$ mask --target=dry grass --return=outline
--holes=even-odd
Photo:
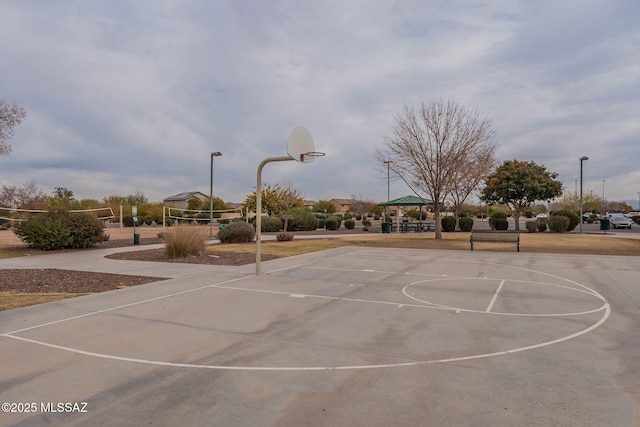
[[[283,256],[291,256],[344,246],[382,247],[420,249],[470,250],[469,233],[445,233],[442,240],[436,240],[433,234],[381,235],[373,235],[369,237],[358,236],[326,239],[299,239],[288,242],[279,242],[273,241],[263,242],[261,246],[262,253]],[[579,254],[640,256],[640,239],[634,239],[616,238],[612,236],[541,233],[522,233],[520,247],[521,253],[554,253]],[[232,244],[216,245],[210,248],[219,251],[246,252],[255,253],[255,242],[245,244]],[[497,244],[491,243],[481,243],[474,246],[474,250],[516,252],[516,245],[512,243]]]
[[[164,235],[165,246],[165,250],[167,257],[172,259],[179,258],[184,258],[191,255],[197,255],[201,253],[205,250],[205,234],[201,227],[183,226],[176,226]]]
[[[0,292],[0,311],[40,304],[80,296],[85,294],[67,293],[26,293],[4,292]]]

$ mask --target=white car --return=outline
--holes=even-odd
[[[631,218],[635,216],[640,216],[640,212],[630,212],[625,215],[625,216],[629,218]]]
[[[610,221],[611,226],[615,229],[620,228],[626,228],[631,229],[632,223],[630,219],[625,216],[621,214],[617,214],[615,215],[610,215],[609,219]]]

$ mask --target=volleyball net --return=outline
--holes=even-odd
[[[34,215],[49,212],[49,210],[22,209],[16,208],[0,207],[0,220],[20,222],[25,221],[30,217]],[[111,207],[103,207],[105,208],[100,208],[76,210],[69,210],[66,212],[75,213],[88,213],[100,220],[107,220],[115,218],[114,212]]]

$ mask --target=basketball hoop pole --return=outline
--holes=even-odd
[[[274,162],[297,160],[293,157],[288,155],[286,156],[272,157],[263,160],[260,164],[257,171],[256,203],[256,275],[260,275],[261,247],[261,225],[262,193],[262,169],[267,163]]]

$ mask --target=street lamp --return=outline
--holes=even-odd
[[[579,232],[582,233],[583,211],[583,162],[589,159],[588,158],[587,156],[583,156],[579,159],[580,161],[580,225]]]
[[[394,162],[392,161],[383,161],[383,163],[387,165],[387,190],[388,190],[387,193],[387,202],[391,201],[390,200],[390,164]],[[388,205],[387,207],[386,205],[386,209],[389,209]],[[386,222],[386,217],[385,220]]]
[[[602,216],[606,215],[605,214],[605,206],[606,208],[605,199],[605,181],[603,178],[602,183],[602,206],[601,211]]]
[[[221,156],[223,154],[220,152],[213,152],[211,153],[210,176],[210,212],[209,216],[210,222],[210,230],[209,237],[210,241],[213,237],[212,235],[213,213],[213,158]]]

